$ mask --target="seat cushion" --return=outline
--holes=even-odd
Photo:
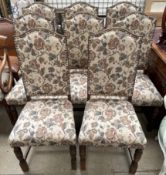
[[[127,101],[99,100],[89,100],[86,105],[82,124],[79,136],[79,142],[80,144],[102,146],[102,145],[111,146],[134,147],[139,148],[143,148],[146,143],[147,142],[143,131],[139,121],[132,105],[132,104]]]
[[[6,97],[6,102],[10,105],[25,105],[27,101],[26,95],[22,79],[20,79],[8,94]]]
[[[71,69],[70,74],[70,87],[71,101],[75,104],[85,104],[87,100],[87,71],[85,70],[74,70],[72,71]]]
[[[132,100],[133,105],[138,106],[161,106],[163,103],[163,99],[162,97],[152,82],[147,75],[138,72],[136,77],[134,89]]]
[[[71,70],[70,73],[70,89],[71,99],[74,104],[85,104],[87,100],[87,71],[85,70],[81,70],[77,69],[79,70]],[[26,95],[22,79],[20,79],[12,89],[6,97],[6,100],[9,105],[25,105],[27,101]]]
[[[19,117],[9,137],[9,141],[12,147],[13,146],[19,146],[34,145],[32,146],[46,145],[59,144],[57,145],[68,144],[75,144],[76,139],[75,128],[73,113],[72,105],[70,101],[66,100],[62,99],[64,100],[49,100],[31,101],[27,102],[27,103],[21,112]]]

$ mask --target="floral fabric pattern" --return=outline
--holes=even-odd
[[[146,69],[148,64],[150,52],[151,52],[151,47],[153,39],[153,36],[155,28],[156,20],[153,18],[140,13],[135,13],[128,16],[122,20],[121,21],[117,21],[113,26],[114,27],[120,27],[126,29],[132,33],[139,36],[143,36],[141,39],[141,46],[140,51],[139,51],[141,56],[140,57],[138,68],[138,69],[142,70]]]
[[[122,101],[100,100],[91,100],[86,103],[86,105],[83,120],[79,136],[79,144],[86,145],[105,146],[103,145],[110,146],[119,147],[143,148],[147,142],[143,131],[139,121],[132,105],[132,104],[127,101]]]
[[[80,70],[78,71],[70,71],[70,89],[71,101],[75,104],[85,104],[87,100],[87,71],[85,70]]]
[[[16,47],[18,56],[20,60],[21,66],[20,68],[22,73],[23,81],[27,96],[36,96],[45,95],[49,96],[54,95],[69,95],[69,79],[68,64],[67,53],[66,49],[65,38],[62,36],[50,31],[42,29],[30,30],[26,35],[15,38]]]
[[[72,18],[70,19],[65,21],[65,34],[67,38],[68,53],[69,61],[69,65],[70,69],[86,69],[88,65],[88,38],[90,33],[96,33],[101,30],[103,29],[103,19],[98,18],[89,14],[77,14]]]
[[[66,8],[65,9],[65,19],[69,19],[73,17],[74,14],[78,12],[81,13],[89,13],[89,14],[97,16],[98,12],[98,8],[90,5],[90,4],[83,2],[77,2],[75,3],[70,6]]]
[[[66,100],[42,100],[40,101],[31,101],[26,104],[21,113],[9,137],[9,142],[12,147],[17,146],[25,146],[29,145],[33,146],[50,145],[56,144],[58,145],[75,144],[76,139],[75,128],[73,113],[72,105],[70,101]]]
[[[138,106],[162,106],[163,102],[163,98],[162,97],[152,82],[147,75],[146,75],[142,73],[137,73],[136,79],[135,82],[134,90],[132,100],[133,105]]]
[[[55,19],[55,15],[54,8],[51,7],[45,4],[41,3],[33,3],[33,4],[25,8],[23,8],[23,13],[24,15],[28,15],[30,13],[35,14],[41,17],[45,18],[49,20],[53,20]]]
[[[124,30],[118,29],[114,29],[110,30],[104,31],[89,38],[89,65],[88,69],[89,69],[88,77],[89,75],[88,86],[88,94],[93,95],[101,95],[118,96],[122,96],[127,97],[132,96],[136,71],[136,67],[138,62],[139,54],[138,56],[139,42],[139,38],[136,38],[131,34]]]
[[[20,79],[15,85],[12,89],[8,94],[5,99],[6,99],[7,104],[12,105],[25,105],[27,101],[26,93],[25,90],[22,79]]]
[[[107,8],[106,15],[106,27],[109,28],[113,27],[113,24],[117,22],[115,21],[121,20],[130,14],[134,12],[140,11],[140,8],[136,6],[135,5],[128,2],[120,2],[122,3],[118,3],[115,5]]]
[[[53,27],[52,22],[45,19],[41,17],[36,15],[29,14],[24,16],[23,16],[15,20],[14,24],[15,30],[15,35],[17,35],[17,36],[27,32],[28,31],[32,29],[38,28],[42,27],[41,28],[47,29],[51,31],[53,31]]]

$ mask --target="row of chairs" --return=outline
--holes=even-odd
[[[60,24],[64,31],[64,35],[67,37],[67,41],[69,62],[70,71],[71,75],[70,80],[71,98],[73,103],[78,104],[85,104],[87,98],[86,94],[87,94],[87,52],[88,32],[96,33],[105,28],[120,27],[128,30],[134,34],[139,36],[143,36],[142,43],[140,51],[141,58],[139,62],[137,74],[135,83],[134,88],[134,92],[132,98],[132,103],[136,106],[140,107],[140,106],[157,108],[161,107],[163,103],[163,99],[147,75],[145,74],[146,72],[151,55],[151,47],[154,29],[155,29],[155,19],[147,16],[145,14],[139,13],[139,8],[132,4],[127,2],[119,3],[107,9],[107,19],[106,26],[104,26],[104,19],[97,17],[97,8],[92,6],[85,3],[80,2],[72,5],[64,10],[66,12],[63,16],[63,23],[56,23],[55,10],[48,6],[40,3],[36,3],[29,6],[23,10],[24,16],[14,20],[15,26],[15,32],[17,36],[31,29],[39,27],[45,28],[54,31],[59,28],[58,25]],[[17,85],[6,99],[9,105],[24,105],[26,102],[26,97],[24,88],[21,79]],[[48,19],[50,16],[52,20]],[[52,19],[55,23],[53,25]],[[17,92],[22,91],[19,93]],[[18,98],[17,100],[16,95]]]
[[[21,64],[21,70],[23,81],[27,96],[29,100],[26,104],[21,112],[15,125],[9,137],[10,144],[14,149],[16,155],[20,162],[20,165],[23,171],[29,170],[27,164],[21,153],[20,146],[32,146],[51,145],[55,144],[60,145],[70,145],[74,151],[71,152],[72,160],[72,168],[76,169],[76,135],[72,104],[68,99],[69,93],[69,73],[65,37],[45,29],[35,29],[15,38],[15,42],[19,60]],[[137,37],[125,30],[117,28],[107,30],[90,37],[89,42],[89,50],[95,53],[94,57],[89,56],[88,75],[88,91],[89,99],[86,103],[81,129],[78,138],[78,142],[81,148],[81,154],[83,149],[85,150],[85,145],[125,147],[126,148],[135,148],[136,152],[129,171],[134,174],[137,168],[137,164],[146,143],[146,139],[136,114],[132,105],[129,101],[131,98],[138,60],[139,37]],[[81,169],[85,169],[84,155],[80,157],[81,163]],[[101,65],[101,61],[105,61],[105,65]],[[103,47],[102,51],[99,47]],[[115,38],[118,42],[115,43]]]
[[[69,95],[73,104],[86,104],[83,122],[79,136],[80,151],[81,169],[85,169],[85,145],[93,145],[122,146],[130,148],[136,147],[134,159],[130,168],[130,172],[135,172],[139,160],[146,140],[131,103],[125,101],[128,99],[133,102],[133,91],[135,73],[138,51],[140,56],[139,65],[143,65],[144,68],[138,68],[136,81],[139,81],[138,88],[142,90],[136,94],[136,100],[143,91],[143,87],[140,83],[144,82],[146,88],[153,87],[150,96],[153,100],[151,94],[155,95],[157,107],[162,105],[162,98],[154,86],[142,70],[147,67],[149,52],[151,45],[153,32],[155,25],[155,20],[141,13],[132,13],[134,8],[138,10],[135,6],[129,3],[121,3],[113,7],[112,17],[109,11],[109,15],[114,23],[109,26],[106,22],[107,29],[103,32],[99,32],[104,29],[104,19],[99,17],[88,10],[93,7],[86,4],[87,8],[84,6],[82,13],[75,13],[80,8],[74,8],[71,17],[67,19],[65,14],[63,20],[62,27],[67,40],[67,48],[63,36],[56,35],[54,30],[58,29],[54,18],[54,23],[47,19],[49,13],[48,6],[39,3],[35,3],[23,10],[24,16],[15,20],[16,41],[17,51],[21,64],[23,83],[21,78],[6,98],[9,105],[25,105],[13,130],[10,136],[10,141],[20,162],[23,171],[28,170],[27,164],[21,155],[21,151],[20,146],[26,145],[67,144],[75,144],[75,130],[74,123],[70,108],[68,112],[70,116],[60,112],[65,106],[72,107],[68,100],[58,100],[54,101],[52,95],[64,96]],[[67,128],[63,128],[63,140],[61,134],[57,133],[59,141],[55,136],[57,129],[53,127],[50,131],[46,124],[53,120],[47,111],[52,111],[52,108],[57,110],[58,116],[61,116],[58,121],[63,125],[62,118]],[[70,148],[72,159],[72,166],[75,170],[76,149],[73,145]],[[118,100],[114,97],[113,102],[111,96],[126,96],[130,98]],[[44,116],[46,112],[48,116],[42,124],[40,119]],[[89,48],[88,47],[88,40],[90,33],[97,34],[89,39]],[[24,130],[24,121],[30,128]],[[70,118],[69,125],[65,123],[66,118]],[[119,6],[125,7],[117,13],[115,10],[119,10]],[[65,63],[64,58],[68,58],[69,64]],[[77,7],[83,5],[78,3],[73,5]],[[60,124],[58,131],[62,133]],[[133,49],[135,45],[140,50]],[[37,29],[39,26],[46,29]],[[114,28],[112,27],[119,27],[123,29]],[[32,106],[36,107],[32,111]],[[30,123],[30,119],[35,122]],[[127,5],[127,11],[124,10]],[[146,92],[144,97],[148,96]],[[34,100],[29,102],[30,98]],[[119,19],[117,15],[121,15]],[[130,51],[130,55],[126,54]],[[125,31],[126,28],[129,32]],[[34,30],[30,29],[37,28]]]

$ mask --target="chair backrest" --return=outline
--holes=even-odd
[[[54,20],[55,18],[55,10],[54,8],[49,6],[46,4],[40,2],[36,2],[32,4],[31,4],[25,8],[23,8],[23,15],[26,15],[30,13],[35,14],[42,17],[50,20]]]
[[[103,19],[97,17],[90,14],[85,13],[81,14],[77,14],[72,18],[65,21],[65,34],[67,38],[68,55],[69,59],[69,64],[70,68],[77,69],[79,68],[86,69],[88,64],[87,65],[88,55],[88,41],[89,33],[96,33],[101,30],[103,29]]]
[[[133,90],[136,71],[136,65],[137,67],[139,57],[138,52],[138,48],[140,47],[139,42],[139,37],[132,34],[125,30],[117,28],[113,28],[115,29],[106,30],[99,33],[90,37],[89,42],[89,55],[88,78],[88,95],[107,96],[126,97],[130,98],[132,96]]]
[[[122,20],[117,21],[113,26],[116,27],[120,27],[126,29],[130,32],[134,34],[139,36],[143,36],[142,38],[140,52],[140,58],[138,68],[138,70],[143,70],[147,68],[149,58],[151,50],[152,40],[153,42],[153,36],[156,24],[156,19],[153,18],[141,13],[133,13],[126,17]]]
[[[115,22],[116,24],[116,21],[121,20],[125,17],[134,12],[137,12],[141,10],[140,8],[129,2],[120,2],[112,6],[107,8],[106,13],[106,28],[108,28],[112,27]]]
[[[65,16],[64,14],[65,19],[69,19],[73,17],[73,15],[79,12],[80,13],[89,13],[89,14],[97,16],[98,14],[98,7],[93,6],[85,2],[76,2],[71,5],[65,8],[64,10]]]
[[[54,30],[53,27],[52,21],[50,21],[44,18],[37,15],[29,14],[28,15],[22,16],[14,20],[15,34],[16,36],[17,34],[17,36],[22,34],[26,32],[31,29],[40,28],[40,27],[43,28],[53,31]]]
[[[37,96],[50,96],[69,95],[69,80],[68,63],[66,47],[66,41],[65,37],[54,32],[44,29],[33,29],[24,34],[20,36],[15,37],[16,48],[20,63],[20,68],[22,73],[23,81],[25,87],[26,93],[28,97]]]

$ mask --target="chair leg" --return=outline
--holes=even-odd
[[[141,158],[143,151],[142,149],[136,149],[134,155],[134,157],[131,164],[129,169],[129,173],[131,173],[135,174],[137,170],[138,166],[138,163]]]
[[[77,163],[76,159],[77,161],[76,156],[76,147],[77,146],[74,145],[70,146],[70,150],[71,162],[71,166],[72,170],[76,170],[77,168]]]
[[[80,162],[80,170],[86,170],[86,146],[82,145],[79,146]]]
[[[4,99],[3,104],[4,106],[6,111],[13,126],[14,126],[16,121],[14,117],[13,112],[11,108],[6,102]]]
[[[23,155],[22,151],[20,147],[14,147],[14,152],[16,156],[19,161],[19,164],[23,172],[25,172],[29,171],[29,168],[27,163],[23,156]]]

